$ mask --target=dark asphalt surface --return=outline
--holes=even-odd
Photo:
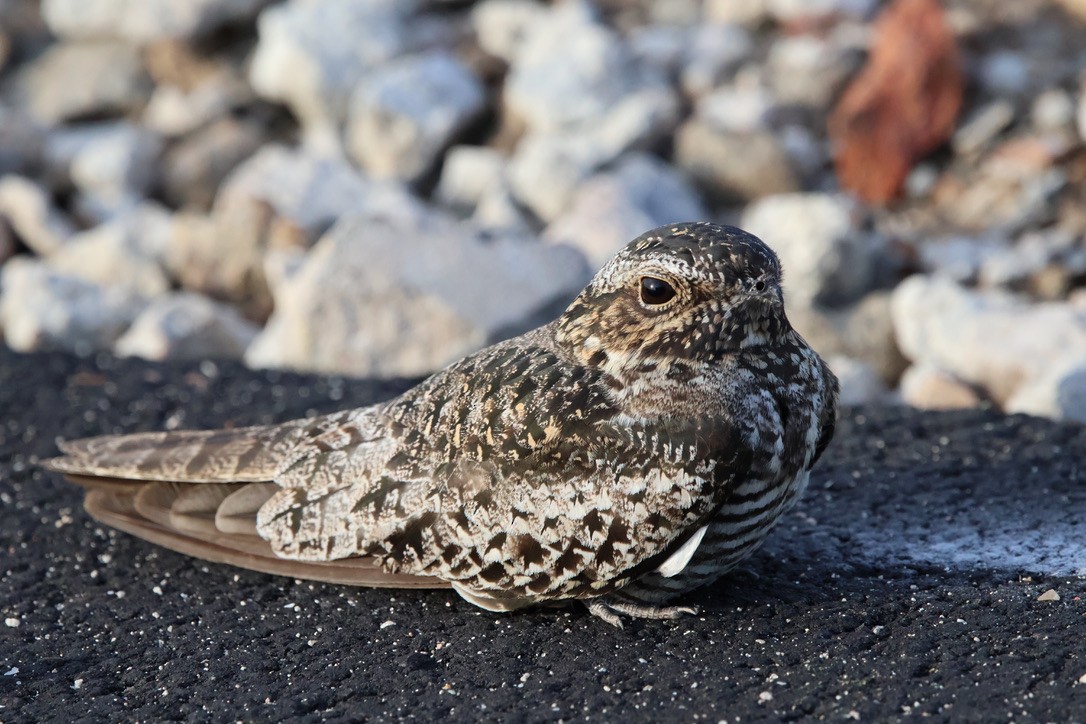
[[[82,513],[80,490],[36,468],[35,460],[55,454],[55,440],[108,432],[261,423],[376,401],[406,388],[406,382],[376,383],[249,371],[235,364],[169,366],[105,358],[82,360],[59,354],[18,355],[0,349],[0,720],[274,720],[441,719],[468,720],[887,720],[932,716],[937,720],[1086,721],[1086,428],[981,411],[941,414],[895,409],[847,411],[804,500],[749,563],[716,587],[692,598],[702,613],[673,623],[634,621],[618,632],[575,607],[500,615],[479,611],[451,593],[371,591],[293,581],[195,561],[99,526]],[[1050,588],[1060,600],[1037,601]]]

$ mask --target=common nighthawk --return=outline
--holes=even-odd
[[[650,230],[614,256],[556,321],[466,357],[394,399],[368,407],[275,425],[228,430],[138,433],[61,443],[64,455],[45,464],[88,488],[85,509],[105,524],[202,559],[296,577],[375,587],[447,587],[486,610],[506,611],[544,602],[580,600],[605,621],[620,625],[619,614],[668,619],[691,609],[659,605],[718,578],[751,553],[800,494],[834,431],[838,381],[785,318],[779,259],[762,241],[734,227],[692,222]]]

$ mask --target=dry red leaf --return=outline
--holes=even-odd
[[[962,101],[963,80],[956,40],[947,23],[939,0],[895,0],[882,14],[877,22],[873,47],[866,66],[844,92],[830,119],[829,128],[835,149],[835,163],[841,185],[869,203],[886,203],[897,196],[907,175],[915,163],[947,140],[953,131]]]

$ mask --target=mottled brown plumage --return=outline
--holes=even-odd
[[[645,233],[610,261],[557,321],[464,358],[395,399],[369,407],[281,425],[223,431],[151,433],[96,438],[62,444],[65,455],[46,464],[88,487],[87,509],[102,521],[166,546],[207,559],[299,577],[375,586],[447,586],[487,610],[509,610],[542,602],[581,599],[598,615],[617,624],[617,614],[670,617],[684,609],[656,605],[714,580],[751,552],[806,485],[807,474],[833,434],[837,380],[785,319],[778,258],[761,241],[737,229],[709,224],[680,224]]]

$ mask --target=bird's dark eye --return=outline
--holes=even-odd
[[[641,299],[645,304],[652,305],[658,305],[666,303],[674,297],[676,293],[673,287],[666,281],[653,277],[641,277]]]
[[[764,292],[766,288],[766,284],[763,280],[759,280],[754,284],[754,289],[758,292]]]

